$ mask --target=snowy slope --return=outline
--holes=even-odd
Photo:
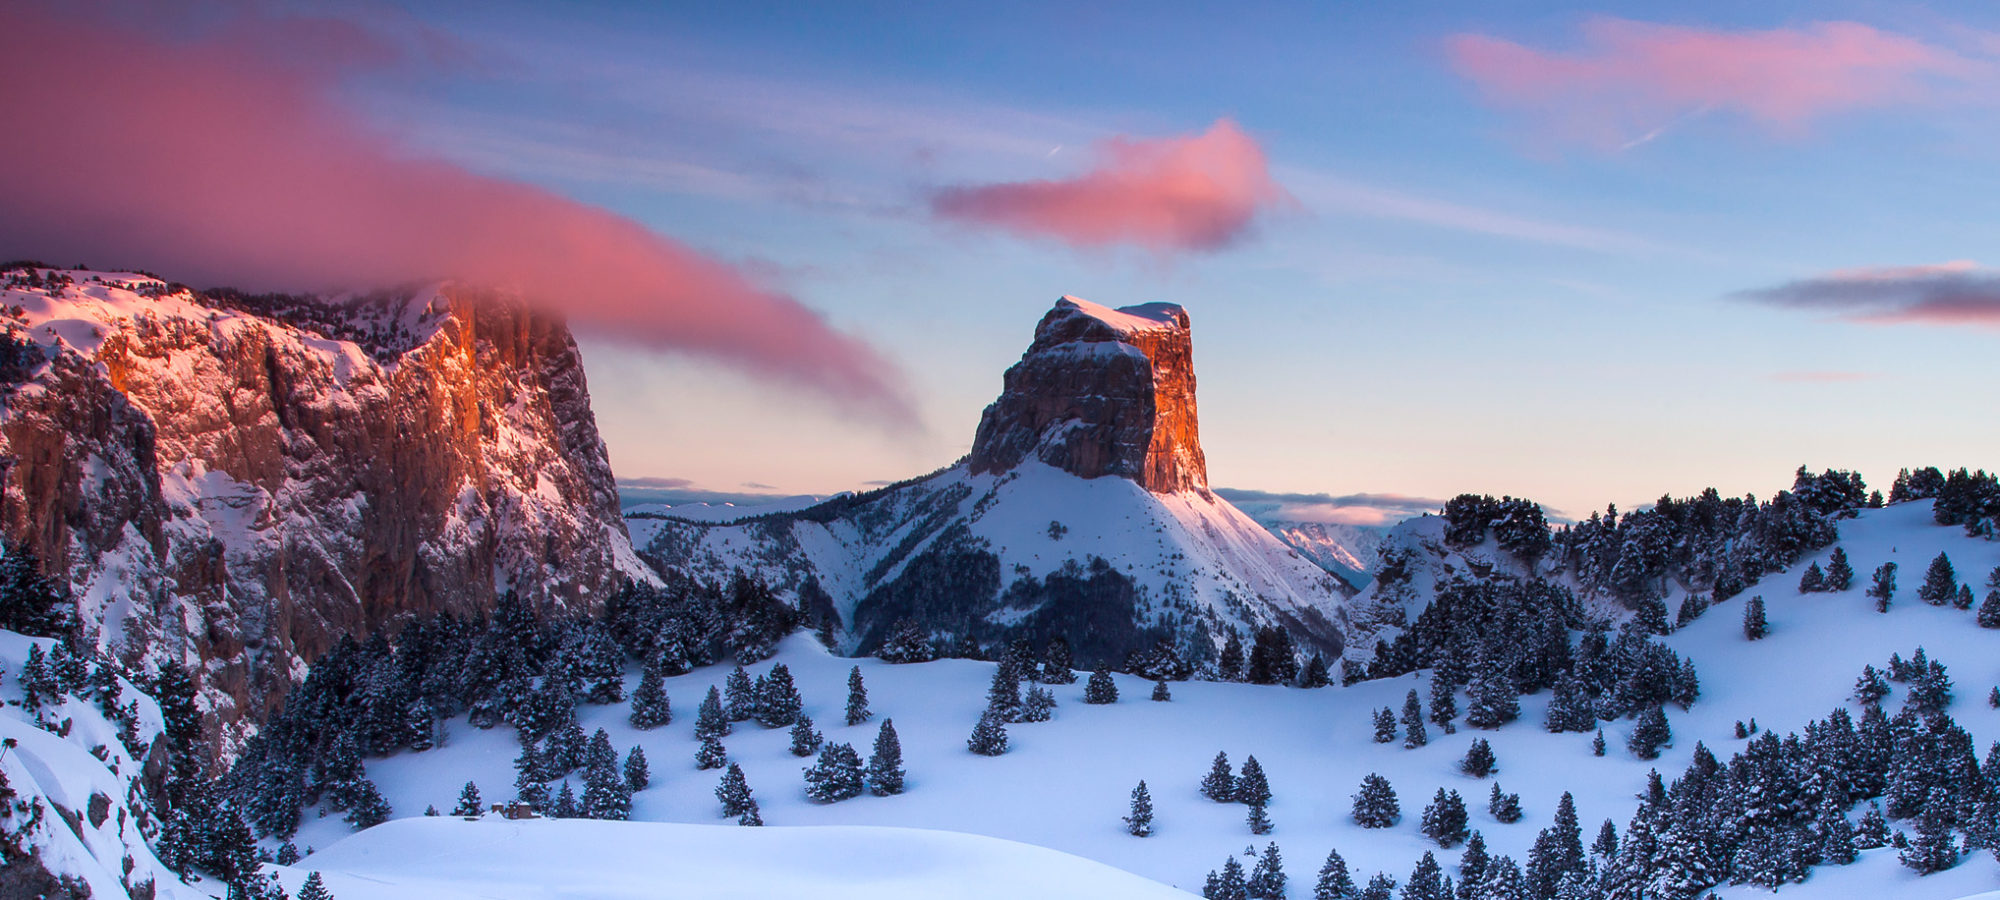
[[[94,705],[70,697],[44,708],[43,720],[56,730],[46,730],[29,720],[21,707],[19,683],[11,681],[0,687],[0,738],[16,743],[0,760],[0,767],[20,804],[40,804],[45,811],[39,823],[25,831],[22,841],[52,876],[83,882],[95,897],[119,897],[150,883],[155,897],[176,900],[204,897],[160,864],[146,842],[155,825],[138,791],[144,762],[131,757],[119,739],[117,727],[105,719]],[[0,631],[0,664],[8,673],[18,673],[32,641],[48,651],[54,642]],[[140,732],[160,741],[161,720],[157,706],[126,682],[122,698],[139,703]],[[22,829],[30,814],[0,809],[0,830],[11,836]]]
[[[308,871],[319,871],[333,894],[343,900],[470,897],[529,900],[550,897],[698,897],[707,900],[808,897],[824,900],[882,900],[886,898],[956,898],[960,900],[1014,900],[1018,898],[1130,898],[1134,900],[1186,900],[1187,894],[1097,862],[1025,844],[950,832],[870,827],[771,828],[559,820],[509,821],[490,816],[473,822],[450,817],[397,820],[347,839],[283,874],[294,892]]]
[[[1062,704],[1052,723],[1010,725],[1013,750],[995,759],[967,753],[964,742],[983,705],[992,664],[957,660],[902,666],[832,657],[802,636],[787,640],[778,656],[797,676],[809,713],[831,740],[851,742],[866,753],[876,728],[838,724],[848,667],[862,667],[877,717],[894,717],[911,775],[908,794],[822,805],[807,801],[785,731],[742,725],[724,742],[745,771],[770,825],[889,825],[980,834],[1055,848],[1191,891],[1229,855],[1266,841],[1247,832],[1243,807],[1200,798],[1195,786],[1217,750],[1258,756],[1276,793],[1270,811],[1293,880],[1292,897],[1309,896],[1310,878],[1328,849],[1337,847],[1362,876],[1381,869],[1401,879],[1427,849],[1450,868],[1460,851],[1436,849],[1416,828],[1423,806],[1439,786],[1461,792],[1493,851],[1522,859],[1564,790],[1574,792],[1587,839],[1606,817],[1623,829],[1650,769],[1680,773],[1699,740],[1725,759],[1744,745],[1730,735],[1736,721],[1754,718],[1768,730],[1790,731],[1846,702],[1860,667],[1923,646],[1958,682],[1951,712],[1981,746],[2000,737],[2000,713],[1985,706],[1985,693],[2000,677],[2000,632],[1976,628],[1970,612],[1918,604],[1907,573],[1901,600],[1884,616],[1856,589],[1843,594],[1798,594],[1796,570],[1771,576],[1743,594],[1765,597],[1773,634],[1753,644],[1741,636],[1742,598],[1723,603],[1664,642],[1699,666],[1704,695],[1691,711],[1670,713],[1675,740],[1660,760],[1645,763],[1620,750],[1632,722],[1607,723],[1610,755],[1593,757],[1587,735],[1549,735],[1540,726],[1548,695],[1525,696],[1520,720],[1496,731],[1439,734],[1416,751],[1372,742],[1369,715],[1377,707],[1399,707],[1408,689],[1428,695],[1426,674],[1319,690],[1197,682],[1174,684],[1172,703],[1147,702],[1148,683],[1120,675],[1121,702],[1110,706],[1083,705],[1081,683],[1053,688]],[[634,817],[652,821],[719,823],[714,774],[693,769],[692,708],[725,671],[715,666],[667,681],[678,719],[655,732],[632,731],[623,706],[583,707],[585,730],[606,727],[620,751],[638,743],[651,759],[655,784],[635,797]],[[368,762],[370,771],[401,816],[452,804],[463,781],[474,778],[491,800],[509,795],[517,746],[510,730],[477,731],[459,720],[443,748]],[[2000,561],[2000,547],[1930,523],[1928,502],[1861,512],[1842,524],[1840,542],[1864,574],[1884,560],[1899,560],[1905,573],[1918,572],[1940,550],[1949,551],[1964,580],[1978,581]],[[1876,850],[1850,869],[1819,868],[1808,883],[1785,888],[1787,897],[1873,896],[1949,900],[2000,884],[2000,868],[1983,852],[1945,873],[1922,879],[1896,863],[1893,850]],[[1490,738],[1499,760],[1498,783],[1522,796],[1527,818],[1516,825],[1499,824],[1484,811],[1489,781],[1464,776],[1455,767],[1473,736]],[[1386,775],[1400,795],[1404,818],[1394,829],[1363,830],[1349,820],[1350,795],[1369,771]],[[1158,832],[1145,840],[1126,835],[1120,822],[1131,787],[1143,777],[1153,790]],[[298,841],[327,847],[347,832],[330,818],[308,821]],[[1762,895],[1760,889],[1724,886],[1718,893],[1731,900]],[[1825,563],[1831,547],[1805,560]]]
[[[975,475],[961,464],[920,480],[871,494],[844,498],[793,514],[776,514],[727,525],[674,518],[672,510],[627,520],[636,545],[657,564],[713,574],[740,569],[758,574],[782,593],[794,593],[811,577],[828,594],[845,631],[844,650],[872,649],[871,594],[889,587],[925,554],[970,550],[993,555],[1000,578],[981,591],[986,623],[998,628],[1038,611],[999,603],[999,595],[1018,581],[1038,582],[1064,570],[1087,571],[1095,558],[1132,581],[1138,595],[1138,625],[1172,627],[1203,623],[1218,647],[1225,629],[1286,623],[1306,642],[1334,651],[1342,641],[1345,585],[1299,555],[1226,501],[1204,490],[1155,494],[1125,478],[1082,478],[1030,459],[1006,473]]]

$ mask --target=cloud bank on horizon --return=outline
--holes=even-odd
[[[1875,324],[1899,324],[1908,323],[2000,329],[2000,270],[1984,267],[1967,260],[1928,265],[1846,269],[1763,288],[1738,291],[1731,298],[1790,309],[1823,312],[1851,321]]]
[[[1992,77],[1992,65],[1944,46],[1856,22],[1821,22],[1799,27],[1733,31],[1660,24],[1597,15],[1581,24],[1581,47],[1571,51],[1540,49],[1485,34],[1461,33],[1448,38],[1445,50],[1455,70],[1473,82],[1488,101],[1535,121],[1560,139],[1614,152],[1647,142],[1687,118],[1712,112],[1733,114],[1769,132],[1788,137],[1802,134],[1814,120],[1844,113],[1930,101]]]
[[[33,127],[0,145],[0,246],[8,254],[154,269],[178,279],[267,290],[312,290],[455,278],[513,288],[585,329],[614,339],[705,355],[777,381],[823,393],[879,422],[908,428],[917,416],[896,371],[876,351],[789,296],[757,287],[744,273],[620,215],[526,184],[481,175],[445,161],[414,158],[330,101],[343,76],[411,59],[408,36],[370,31],[371,23],[296,17],[241,17],[194,39],[171,41],[157,22],[147,31],[53,9],[15,3],[1,17],[11,46],[0,58],[0,115]]]
[[[1261,146],[1231,120],[1221,118],[1202,134],[1159,138],[1113,137],[1096,147],[1100,160],[1094,169],[1072,178],[954,186],[936,191],[931,198],[931,211],[938,218],[997,228],[1026,236],[1050,238],[1086,249],[1126,243],[1161,253],[1216,250],[1244,236],[1258,215],[1288,197],[1272,178]]]

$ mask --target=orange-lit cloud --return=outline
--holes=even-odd
[[[1447,50],[1455,69],[1476,83],[1488,101],[1532,117],[1559,137],[1613,150],[1647,142],[1684,117],[1711,112],[1739,115],[1772,132],[1796,136],[1813,120],[1836,114],[1928,99],[1943,85],[1963,85],[1986,71],[1986,66],[1940,46],[1859,23],[1833,22],[1758,31],[1723,31],[1596,17],[1582,24],[1583,47],[1571,52],[1543,50],[1483,34],[1460,34],[1448,39]]]
[[[894,372],[873,350],[786,295],[757,287],[741,272],[616,214],[528,185],[480,175],[446,162],[414,157],[328,100],[347,74],[378,71],[438,49],[427,42],[385,38],[362,25],[321,20],[247,18],[186,41],[12,3],[0,17],[9,47],[0,56],[0,115],[13,126],[0,146],[0,254],[146,268],[189,282],[298,290],[455,278],[517,289],[588,331],[652,346],[701,354],[789,383],[811,387],[882,420],[906,425],[914,417]]]
[[[1150,139],[1119,137],[1103,142],[1098,149],[1101,159],[1097,167],[1075,178],[950,187],[932,196],[932,212],[939,217],[1001,228],[1025,235],[1054,238],[1084,248],[1128,243],[1160,252],[1219,249],[1244,234],[1260,211],[1286,198],[1282,189],[1271,178],[1262,149],[1232,121],[1219,120],[1201,135]]]
[[[1915,323],[2000,329],[2000,270],[1981,267],[1966,260],[1930,265],[1846,269],[1765,288],[1742,291],[1732,295],[1737,299],[1794,309],[1825,312],[1848,320],[1876,324]]]

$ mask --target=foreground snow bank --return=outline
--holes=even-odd
[[[510,821],[490,816],[474,822],[451,817],[400,819],[360,833],[312,855],[284,878],[294,891],[308,870],[318,870],[340,900],[381,898],[474,896],[492,898],[687,896],[721,900],[733,898],[813,897],[817,900],[909,898],[1076,898],[1187,899],[1188,894],[1091,860],[1027,844],[967,834],[899,828],[850,826],[745,828],[728,826],[565,820]]]

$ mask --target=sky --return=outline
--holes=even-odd
[[[146,268],[187,281],[301,287],[438,272],[521,285],[568,315],[582,342],[598,421],[621,479],[700,492],[832,493],[910,477],[953,462],[1053,300],[1071,293],[1108,305],[1180,302],[1192,317],[1203,443],[1214,485],[1299,497],[1436,499],[1466,492],[1529,496],[1568,516],[1702,490],[1770,495],[1800,466],[1856,469],[1883,488],[1901,465],[1989,467],[2000,436],[1993,357],[2000,310],[2000,11],[1974,3],[1378,4],[363,3],[320,6],[223,0],[214,3],[10,5],[9,33],[45,31],[44,50],[0,58],[1,112],[50,125],[0,154],[0,252]],[[1398,504],[1349,502],[1351,522]]]

